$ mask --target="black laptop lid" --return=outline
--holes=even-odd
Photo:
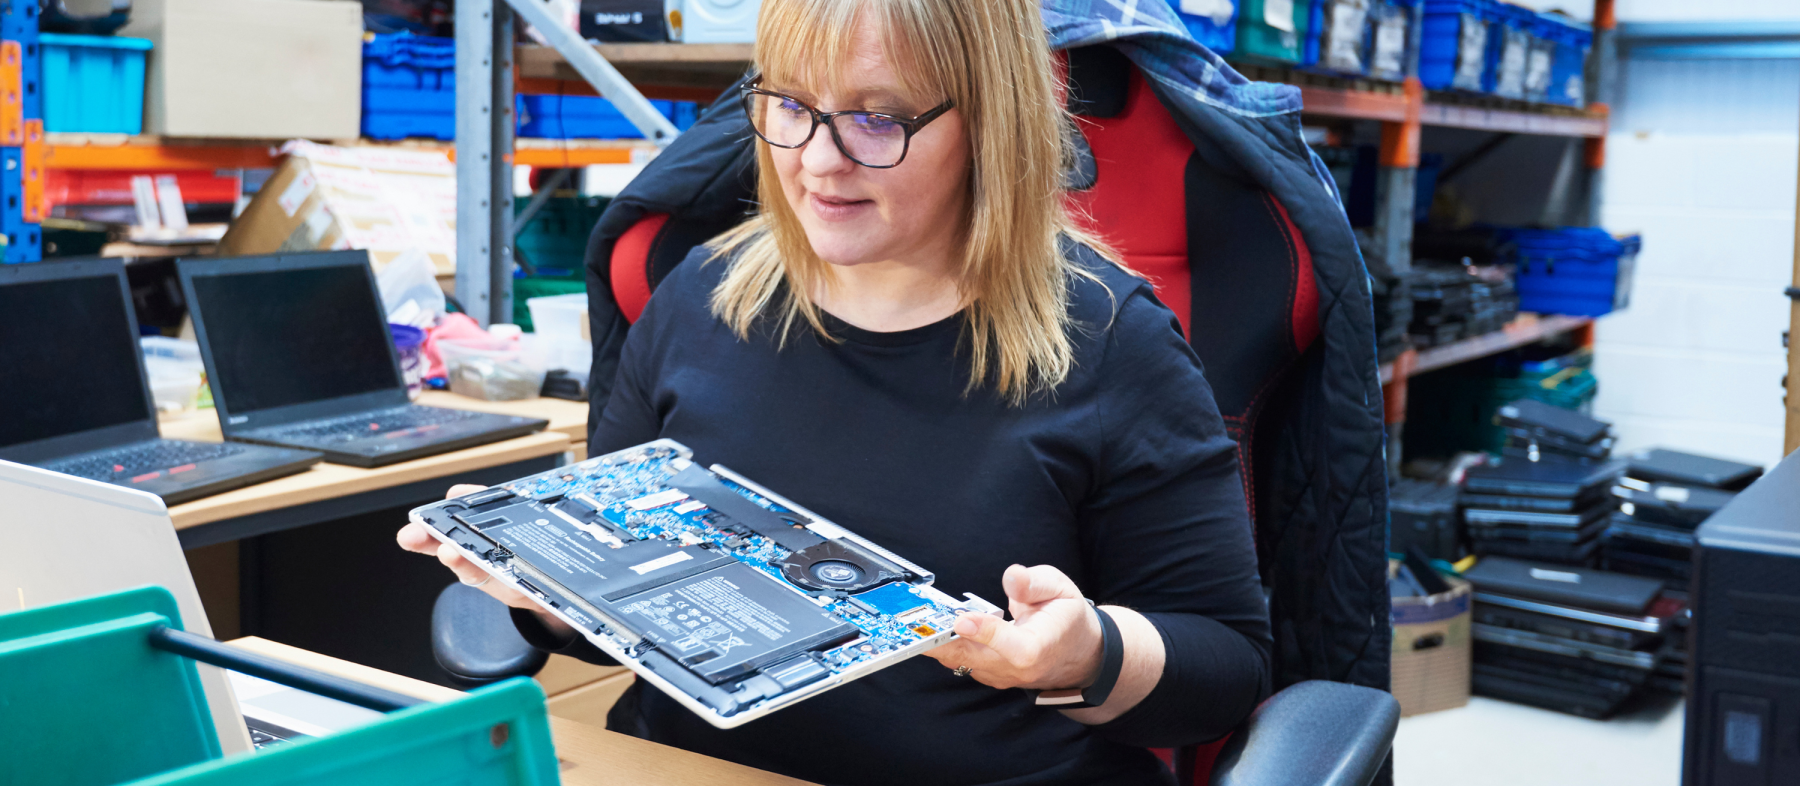
[[[1535,563],[1503,557],[1488,556],[1482,558],[1463,575],[1477,590],[1578,608],[1641,616],[1664,588],[1662,580],[1567,565]]]
[[[1574,497],[1590,493],[1615,479],[1623,469],[1617,461],[1596,465],[1553,456],[1545,456],[1534,462],[1518,456],[1506,456],[1494,462],[1469,468],[1465,474],[1464,488],[1477,493],[1536,496]]]
[[[1763,470],[1759,466],[1660,448],[1654,448],[1636,452],[1629,456],[1628,474],[1641,479],[1711,487],[1729,490],[1741,489],[1760,476]]]
[[[124,265],[118,258],[0,266],[0,413],[0,458],[22,462],[38,462],[66,455],[157,437],[155,410],[144,373]]]
[[[347,251],[274,256],[181,260],[178,267],[223,428],[226,433],[407,403],[407,398],[367,252]]]
[[[1503,423],[1560,437],[1582,444],[1590,444],[1605,437],[1610,429],[1610,424],[1573,411],[1530,399],[1521,399],[1501,406],[1496,412]]]

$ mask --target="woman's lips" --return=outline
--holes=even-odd
[[[822,219],[829,221],[840,221],[852,219],[873,207],[872,199],[854,200],[809,193],[808,202],[813,212]]]

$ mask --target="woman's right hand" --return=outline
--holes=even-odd
[[[461,555],[454,546],[438,541],[419,524],[410,522],[397,533],[396,540],[401,547],[412,552],[434,556],[454,573],[461,583],[474,586],[510,607],[533,612],[548,631],[560,639],[569,640],[577,633],[572,627],[547,612],[520,592],[501,582],[492,581],[486,572]],[[463,496],[482,490],[482,486],[459,484],[451,487],[445,499]]]

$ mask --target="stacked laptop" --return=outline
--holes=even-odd
[[[1607,460],[1614,442],[1610,423],[1593,418],[1578,412],[1531,399],[1521,399],[1501,406],[1496,413],[1495,422],[1506,434],[1504,453],[1533,460],[1546,455],[1581,461],[1598,462]]]
[[[1472,551],[1479,555],[1495,555],[1581,566],[1592,565],[1610,514],[1618,507],[1618,499],[1609,493],[1622,468],[1617,463],[1595,464],[1556,455],[1540,455],[1537,462],[1512,454],[1466,470],[1459,499],[1462,518]]]
[[[1664,449],[1650,449],[1627,455],[1626,475],[1612,492],[1621,499],[1620,509],[1611,515],[1601,548],[1601,566],[1609,570],[1663,581],[1667,596],[1686,599],[1693,573],[1695,529],[1733,499],[1738,491],[1763,474],[1758,466]],[[1685,630],[1691,615],[1683,614],[1671,621],[1678,629],[1667,638],[1663,662],[1651,682],[1652,686],[1671,693],[1681,693],[1687,656]]]
[[[1486,556],[1462,576],[1474,586],[1471,636],[1474,641],[1472,691],[1477,694],[1593,718],[1606,718],[1662,678],[1668,639],[1678,631],[1676,620],[1686,612],[1682,599],[1665,597],[1661,581],[1594,569]]]
[[[1433,265],[1416,267],[1406,280],[1413,310],[1409,331],[1413,345],[1424,347],[1436,346],[1500,329],[1517,315],[1519,298],[1510,279],[1491,279],[1476,275],[1463,265]]]

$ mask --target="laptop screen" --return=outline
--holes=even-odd
[[[0,446],[8,446],[151,419],[155,416],[141,381],[136,326],[130,323],[120,275],[114,273],[63,279],[16,282],[0,286],[0,412]]]
[[[365,261],[357,264],[192,277],[196,308],[201,314],[217,377],[213,395],[222,397],[229,413],[244,413],[396,388],[402,385],[389,348],[391,342]]]

